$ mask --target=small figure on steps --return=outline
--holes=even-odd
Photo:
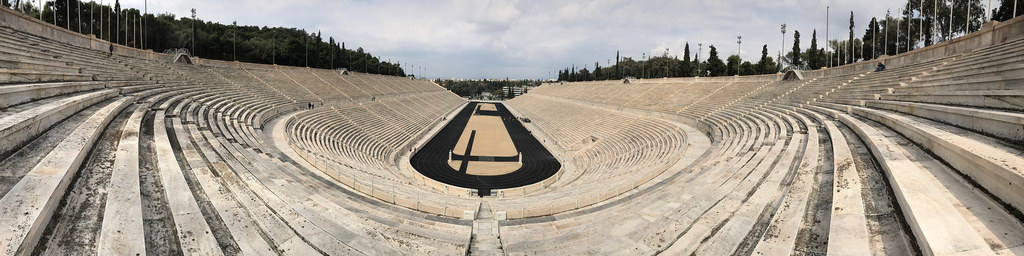
[[[885,70],[885,65],[881,62],[879,62],[876,68],[875,72],[880,72]]]

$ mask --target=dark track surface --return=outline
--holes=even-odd
[[[478,102],[471,102],[443,128],[439,131],[437,135],[423,146],[421,150],[410,159],[411,165],[420,173],[435,180],[454,186],[478,189],[481,195],[488,195],[491,189],[502,189],[523,186],[539,182],[552,176],[559,170],[561,166],[557,159],[508,111],[503,104],[495,103],[497,115],[500,115],[517,151],[523,153],[523,165],[519,170],[507,174],[492,176],[480,176],[467,174],[451,168],[447,163],[449,151],[454,148],[465,128]],[[485,114],[495,113],[489,111]]]

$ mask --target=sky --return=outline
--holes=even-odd
[[[884,17],[887,9],[895,14],[905,1],[879,0],[834,1],[816,0],[609,0],[446,0],[416,1],[395,0],[385,1],[361,0],[188,0],[148,1],[148,8],[143,0],[122,0],[122,7],[146,9],[151,13],[169,13],[188,17],[191,8],[196,8],[200,19],[225,24],[237,21],[239,25],[294,27],[322,33],[325,39],[329,36],[346,43],[347,48],[361,47],[384,60],[401,62],[408,73],[429,77],[476,79],[488,78],[549,79],[559,70],[573,65],[593,68],[595,61],[604,66],[614,62],[616,50],[624,57],[641,58],[642,54],[660,56],[668,50],[670,56],[682,56],[684,44],[690,43],[692,54],[697,53],[698,43],[703,44],[701,59],[706,59],[710,45],[716,46],[722,59],[737,53],[737,36],[742,36],[741,58],[755,62],[760,58],[761,47],[767,43],[770,56],[776,56],[781,48],[792,49],[794,30],[801,32],[801,47],[805,49],[810,45],[812,30],[817,29],[819,46],[824,45],[827,19],[831,36],[847,35],[850,11],[855,13],[855,35],[860,36],[871,17]],[[780,26],[787,23],[784,48]],[[826,20],[826,5],[829,15]]]

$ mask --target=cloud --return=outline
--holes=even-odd
[[[668,49],[671,56],[681,56],[684,44],[689,42],[694,55],[697,51],[697,43],[703,44],[701,57],[707,57],[708,45],[715,45],[723,58],[736,53],[736,36],[742,35],[742,56],[746,61],[760,58],[761,46],[767,44],[771,55],[792,47],[793,31],[801,31],[801,47],[810,46],[811,30],[818,29],[818,45],[825,45],[825,9],[829,6],[829,37],[847,34],[849,11],[855,11],[856,34],[861,35],[870,17],[882,17],[889,7],[894,13],[903,3],[883,0],[840,1],[810,0],[780,0],[776,1],[742,0],[723,1],[719,0],[562,0],[540,1],[500,0],[444,0],[434,1],[380,0],[232,0],[176,1],[148,1],[150,13],[169,13],[188,17],[190,8],[196,8],[201,19],[228,24],[234,21],[246,25],[295,27],[322,33],[345,42],[351,48],[361,47],[382,58],[417,66],[416,73],[424,66],[427,76],[469,78],[549,78],[549,72],[575,64],[579,66],[614,61],[615,52],[638,59],[643,54],[660,56]],[[122,6],[143,9],[144,0],[123,0]],[[783,36],[779,30],[782,23],[787,23],[786,46],[781,47]]]

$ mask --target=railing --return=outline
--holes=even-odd
[[[164,54],[173,55],[182,54],[191,56],[189,49],[185,48],[177,48],[175,49],[167,49],[163,51]]]

